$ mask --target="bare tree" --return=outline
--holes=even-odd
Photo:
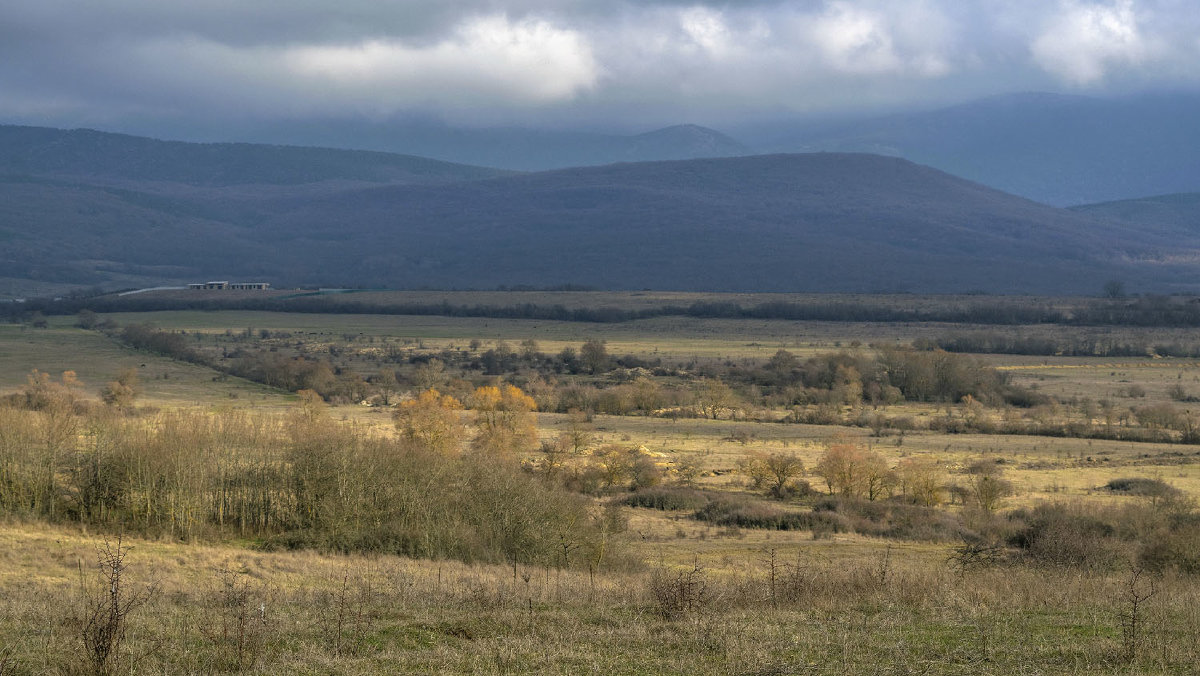
[[[610,360],[607,351],[606,345],[604,341],[596,339],[589,339],[582,346],[579,353],[580,360],[590,374],[602,373],[608,370]]]

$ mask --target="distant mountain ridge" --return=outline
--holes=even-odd
[[[943,107],[862,118],[782,118],[773,122],[729,123],[720,131],[688,123],[640,133],[599,132],[565,128],[459,126],[423,118],[284,120],[234,126],[214,121],[209,128],[173,129],[169,123],[127,123],[135,134],[152,127],[159,136],[179,136],[208,141],[248,140],[259,143],[397,153],[454,163],[518,171],[535,171],[626,162],[714,158],[776,153],[855,152],[897,156],[1046,204],[1069,206],[1164,194],[1200,191],[1200,157],[1191,150],[1200,144],[1200,94],[1160,92],[1109,98],[1036,92],[999,95]]]
[[[12,174],[49,175],[169,182],[211,186],[254,184],[292,185],[334,180],[386,183],[432,183],[487,178],[507,174],[500,170],[450,163],[433,159],[379,152],[239,143],[185,143],[83,129],[68,130],[0,125],[0,171]]]
[[[683,124],[632,135],[513,127],[488,128],[456,127],[427,122],[384,122],[323,121],[285,123],[240,131],[244,136],[276,143],[315,145],[343,148],[361,148],[439,158],[446,161],[521,171],[538,171],[579,166],[594,166],[612,163],[741,156],[755,153],[751,148],[723,133],[699,125]]]
[[[898,156],[1047,204],[1068,206],[1167,193],[1200,191],[1200,156],[1193,150],[1200,145],[1200,94],[1162,93],[1107,99],[1044,93],[1029,93],[997,96],[934,110],[890,115],[868,119],[822,123],[784,122],[738,130],[734,134],[760,150],[778,152],[866,152]]]

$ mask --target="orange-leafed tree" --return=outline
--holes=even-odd
[[[459,415],[464,406],[452,396],[439,393],[436,389],[427,389],[414,398],[400,403],[396,408],[393,417],[397,430],[403,438],[425,449],[445,455],[451,455],[460,452],[466,429]]]
[[[537,407],[535,401],[518,387],[508,384],[500,386],[486,386],[477,388],[469,400],[476,415],[477,434],[472,445],[476,451],[499,456],[510,456],[536,447],[538,442],[536,420],[533,414]]]

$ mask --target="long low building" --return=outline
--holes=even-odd
[[[266,290],[270,288],[270,284],[263,282],[238,282],[232,283],[228,281],[211,281],[203,283],[193,283],[188,285],[188,289],[197,290],[227,289],[234,290]]]

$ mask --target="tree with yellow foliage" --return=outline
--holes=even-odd
[[[400,403],[396,408],[393,416],[396,427],[403,438],[424,448],[445,455],[459,454],[466,429],[459,412],[463,409],[463,405],[451,395],[443,395],[435,389],[427,389],[415,398]]]
[[[533,414],[537,407],[533,399],[519,388],[509,384],[499,386],[487,386],[476,388],[469,401],[476,414],[477,435],[473,443],[474,450],[494,455],[510,456],[537,446],[538,438],[535,418]]]

